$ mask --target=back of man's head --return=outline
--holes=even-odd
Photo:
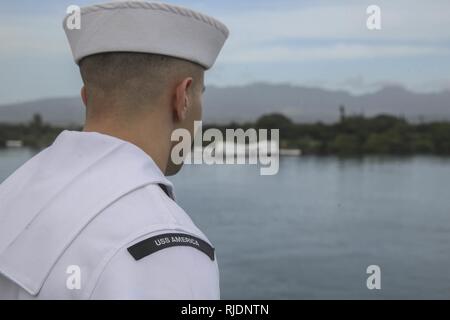
[[[194,78],[192,89],[202,87],[204,67],[189,61],[162,55],[145,53],[123,52],[113,52],[111,53],[103,53],[89,56],[81,60],[79,66],[85,88],[87,112],[87,117],[108,113],[124,115],[131,111],[135,114],[149,110],[167,101],[178,83],[187,77]]]

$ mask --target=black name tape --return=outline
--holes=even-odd
[[[139,260],[153,253],[166,248],[177,246],[189,246],[197,249],[201,251],[207,255],[210,259],[214,261],[215,257],[214,252],[215,249],[209,244],[203,240],[188,234],[178,233],[165,233],[167,234],[162,234],[146,239],[135,244],[127,248],[129,252],[135,260]]]

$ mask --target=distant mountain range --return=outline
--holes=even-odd
[[[221,87],[209,86],[205,92],[204,101],[204,122],[209,123],[222,123],[249,121],[255,121],[260,115],[276,112],[282,113],[297,122],[333,122],[339,120],[339,106],[344,104],[347,115],[358,114],[369,116],[380,114],[391,114],[397,116],[402,116],[413,122],[419,121],[450,120],[450,91],[444,91],[437,93],[415,93],[400,87],[394,86],[386,87],[374,93],[359,95],[353,95],[347,92],[304,87],[282,84],[271,84],[258,83],[245,86]],[[58,125],[81,124],[84,118],[84,108],[80,98],[69,97],[67,98],[51,98],[21,103],[0,106],[0,122],[17,123],[29,121],[35,113],[40,113],[45,122]]]

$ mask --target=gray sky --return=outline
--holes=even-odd
[[[231,35],[214,68],[207,73],[206,84],[219,86],[240,85],[255,82],[288,83],[334,89],[344,89],[356,93],[370,92],[389,84],[399,84],[415,91],[426,92],[450,89],[450,0],[425,0],[352,1],[288,0],[266,1],[230,0],[224,1],[202,0],[177,0],[168,2],[190,7],[219,18],[230,28]],[[30,100],[45,97],[72,96],[77,95],[81,86],[78,70],[72,60],[71,54],[62,27],[62,19],[68,6],[72,4],[80,5],[93,4],[99,1],[86,1],[46,0],[40,1],[23,0],[19,1],[3,1],[0,16],[0,104]],[[366,9],[371,3],[381,7],[382,30],[370,31],[366,28]]]

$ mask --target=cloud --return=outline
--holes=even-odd
[[[231,30],[231,35],[223,53],[223,61],[236,62],[256,61],[261,62],[292,61],[342,59],[381,58],[406,56],[448,54],[448,41],[450,41],[450,20],[447,15],[450,10],[450,1],[436,0],[435,2],[387,1],[376,1],[381,8],[382,30],[372,32],[366,28],[366,9],[368,4],[363,1],[346,1],[344,6],[342,3],[317,1],[315,4],[306,6],[301,4],[293,7],[274,6],[273,8],[224,16],[223,19]],[[317,42],[316,47],[309,47],[311,42]]]
[[[68,47],[64,38],[61,19],[44,16],[20,16],[14,17],[2,18],[0,30],[0,42],[8,45],[2,46],[1,58],[6,56],[8,58],[12,55],[23,55],[30,54],[37,55],[58,54],[67,54]]]
[[[450,53],[450,49],[437,46],[399,45],[393,45],[343,44],[308,47],[297,47],[293,48],[288,46],[275,46],[267,48],[243,48],[239,51],[228,52],[221,60],[226,63],[256,63],[279,62],[295,62],[325,60],[341,60],[374,59],[404,57],[428,55],[446,55]]]
[[[436,0],[432,2],[422,1],[407,1],[403,0],[391,1],[378,0],[377,4],[381,7],[382,31],[369,31],[366,27],[366,9],[369,3],[365,1],[346,1],[342,3],[317,1],[315,5],[305,6],[300,2],[295,6],[279,6],[275,4],[273,8],[237,13],[223,17],[224,21],[230,25],[232,39],[239,42],[254,43],[283,38],[310,39],[362,39],[366,38],[375,39],[420,40],[418,41],[450,40],[450,19],[447,18],[450,11],[450,2],[446,0]]]
[[[332,89],[337,90],[335,89],[345,90],[355,94],[362,94],[370,92],[374,92],[387,87],[402,87],[411,91],[423,93],[440,92],[447,90],[450,90],[450,78],[435,79],[424,81],[408,81],[410,82],[383,79],[379,80],[369,79],[360,74],[359,74],[334,83],[324,83],[321,87]]]

